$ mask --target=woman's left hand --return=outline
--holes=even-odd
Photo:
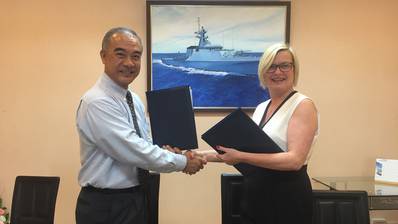
[[[234,165],[241,162],[241,152],[235,149],[221,146],[217,146],[217,150],[224,152],[224,154],[218,154],[217,157],[218,158],[224,162],[229,165]]]

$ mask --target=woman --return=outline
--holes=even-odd
[[[258,105],[253,115],[253,120],[279,145],[283,152],[266,154],[246,153],[235,149],[218,146],[218,150],[226,152],[216,157],[229,165],[240,163],[246,163],[265,168],[263,172],[244,177],[244,187],[242,211],[242,223],[298,224],[297,223],[310,224],[312,219],[312,188],[307,172],[307,163],[311,153],[311,148],[318,134],[318,117],[316,108],[312,100],[302,94],[295,91],[294,87],[298,81],[298,62],[293,50],[285,44],[276,44],[267,49],[264,53],[259,63],[258,74],[261,85],[269,91],[270,99]]]

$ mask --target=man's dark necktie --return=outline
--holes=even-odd
[[[127,103],[130,109],[133,121],[134,127],[139,137],[142,137],[141,131],[140,131],[138,123],[137,118],[135,111],[134,105],[131,93],[128,91],[126,95],[126,97]],[[149,174],[148,170],[142,169],[143,168],[138,168],[138,179],[142,185],[146,184],[147,179]]]
[[[149,181],[149,171],[141,168],[137,167],[138,173],[138,179],[140,183],[143,188],[146,195],[148,208],[147,210],[148,214],[148,223],[150,223],[150,212],[149,208],[151,207],[150,204],[149,185],[148,187]],[[130,91],[127,91],[126,97],[127,103],[130,109],[134,126],[136,132],[139,137],[142,137],[141,131],[140,131],[139,127],[132,97]]]

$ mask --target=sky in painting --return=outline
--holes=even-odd
[[[242,50],[256,52],[263,52],[270,44],[285,41],[285,34],[286,8],[279,6],[217,6],[183,5],[151,5],[151,11],[152,53],[170,53],[185,52],[188,46],[197,45],[198,40],[195,36],[194,32],[198,30],[198,17],[201,25],[207,30],[208,40],[215,45],[221,45],[227,49]]]

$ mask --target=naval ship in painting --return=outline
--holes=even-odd
[[[258,71],[255,69],[247,70],[248,67],[255,68],[259,61],[261,54],[243,50],[225,49],[222,45],[212,44],[209,40],[207,33],[208,32],[204,27],[200,25],[200,20],[198,17],[198,29],[195,33],[195,37],[198,38],[198,44],[186,48],[186,52],[173,55],[172,57],[164,57],[160,60],[167,65],[189,67],[199,69],[203,69],[215,71],[234,72],[232,73],[240,74],[251,73],[245,75],[254,75]]]
[[[195,36],[199,41],[194,45],[186,47],[186,52],[152,53],[152,74],[151,81],[152,89],[161,89],[187,85],[192,88],[193,106],[197,109],[222,108],[253,108],[261,102],[269,98],[268,92],[260,87],[257,75],[257,69],[262,52],[253,52],[241,50],[226,49],[221,45],[210,43],[206,28],[201,25],[198,17],[198,27]]]

